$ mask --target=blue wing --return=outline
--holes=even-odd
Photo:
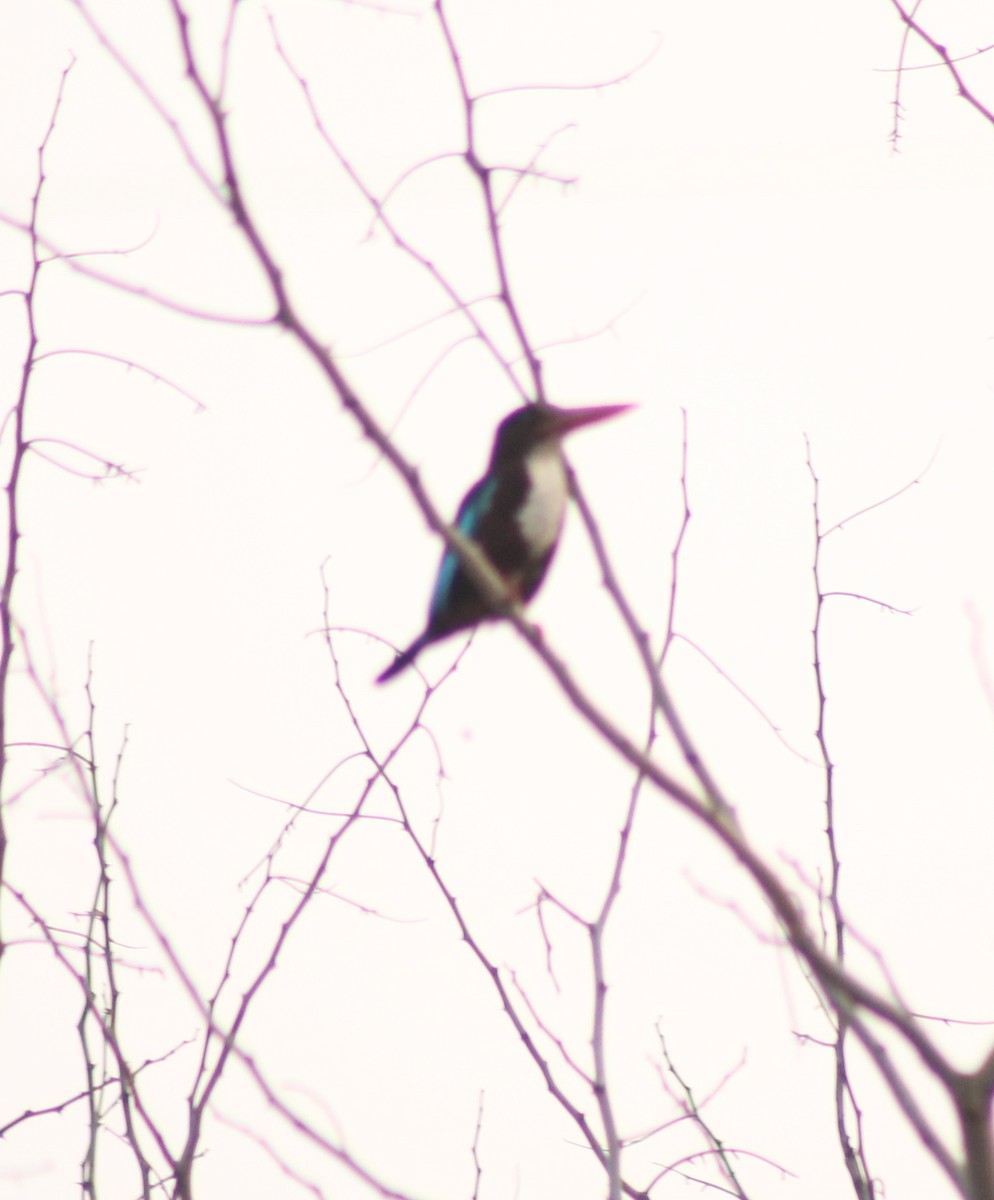
[[[455,525],[467,538],[476,539],[482,521],[494,497],[498,481],[496,477],[485,477],[476,484],[464,498],[458,510]],[[434,619],[445,610],[450,600],[453,586],[460,564],[458,556],[448,547],[443,556],[429,608],[429,619]]]

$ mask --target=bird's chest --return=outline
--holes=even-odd
[[[523,464],[525,479],[524,493],[515,518],[519,533],[530,555],[537,558],[546,554],[556,543],[561,529],[567,497],[567,478],[563,461],[557,446],[539,448],[526,457]]]

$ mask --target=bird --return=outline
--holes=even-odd
[[[545,403],[525,405],[509,415],[498,425],[486,474],[466,493],[458,509],[454,526],[484,552],[516,602],[525,603],[535,595],[546,573],[559,540],[568,494],[568,481],[561,446],[562,438],[575,430],[628,411],[633,405],[617,404],[583,408],[559,408]],[[377,683],[384,683],[409,666],[426,646],[499,615],[475,583],[454,550],[447,546],[442,557],[431,598],[425,630],[378,676]]]

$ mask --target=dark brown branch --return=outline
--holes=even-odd
[[[37,175],[27,228],[31,243],[32,263],[29,284],[22,294],[26,324],[26,347],[13,414],[12,447],[9,472],[5,483],[7,518],[7,558],[0,593],[0,754],[0,883],[4,880],[7,840],[3,809],[7,754],[8,729],[7,718],[9,682],[14,648],[15,629],[12,608],[15,581],[18,571],[19,542],[21,537],[19,503],[19,487],[28,441],[25,431],[28,394],[35,363],[38,341],[35,310],[36,292],[43,265],[39,250],[38,229],[39,212],[45,179],[45,154],[55,127],[73,60],[62,72],[48,125],[37,151]],[[4,939],[0,928],[0,962],[4,951]]]
[[[817,698],[816,736],[825,777],[825,833],[829,857],[829,885],[828,902],[831,915],[833,940],[830,951],[841,968],[845,961],[846,922],[842,911],[840,895],[840,876],[841,868],[836,836],[835,809],[835,767],[828,745],[826,725],[827,700],[822,663],[822,620],[826,596],[821,581],[821,558],[824,541],[841,523],[826,531],[822,529],[820,505],[819,479],[814,469],[810,444],[805,437],[807,465],[813,488],[813,527],[814,537],[812,571],[815,599],[815,609],[812,633],[813,667]],[[862,1135],[860,1110],[853,1095],[847,1057],[848,1006],[836,1006],[834,1054],[835,1070],[835,1111],[837,1135],[843,1158],[857,1200],[873,1200],[873,1177],[867,1163]],[[850,1111],[855,1117],[855,1131],[850,1131]]]
[[[481,159],[477,149],[475,108],[477,101],[468,86],[461,58],[446,16],[443,0],[435,0],[434,8],[447,49],[462,100],[465,117],[465,144],[463,155],[468,166],[478,180],[483,198],[493,260],[499,282],[499,295],[513,330],[521,354],[528,365],[532,396],[537,402],[545,402],[542,363],[533,350],[532,344],[525,331],[522,317],[512,296],[504,246],[500,231],[499,207],[494,194],[492,169]]]
[[[966,83],[956,65],[961,59],[952,56],[946,47],[924,29],[917,21],[916,15],[919,4],[915,5],[909,12],[899,0],[891,0],[900,18],[907,28],[912,31],[934,52],[941,63],[945,66],[956,86],[958,95],[968,102],[985,121],[994,126],[994,111],[983,104]]]

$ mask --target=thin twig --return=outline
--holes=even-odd
[[[26,347],[13,414],[13,444],[8,475],[5,484],[7,514],[7,559],[0,591],[0,701],[0,884],[5,878],[7,835],[3,809],[6,798],[4,791],[7,762],[9,682],[15,641],[15,632],[12,608],[15,581],[19,566],[20,519],[19,492],[22,470],[29,443],[25,430],[28,395],[35,364],[38,342],[35,307],[36,294],[42,269],[38,232],[39,213],[45,178],[45,155],[56,125],[73,59],[62,71],[48,124],[38,148],[36,181],[27,229],[30,238],[32,262],[29,284],[22,294],[26,324]],[[4,937],[0,928],[0,962],[4,952]]]

